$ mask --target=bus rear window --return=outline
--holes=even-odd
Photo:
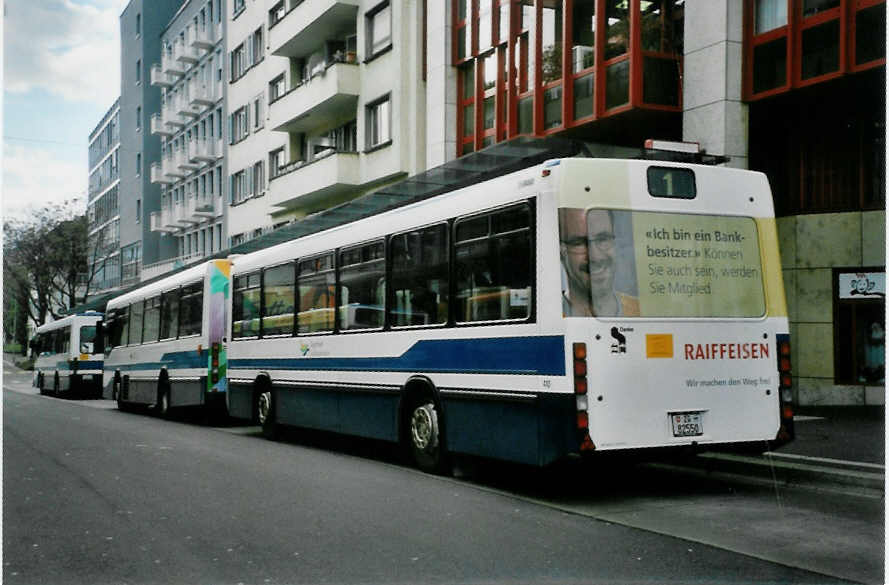
[[[596,209],[589,210],[564,208],[559,211],[563,286],[563,315],[568,316],[673,317],[717,317],[756,318],[765,314],[765,299],[756,223],[752,218]]]

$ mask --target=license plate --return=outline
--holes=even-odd
[[[698,436],[703,435],[702,412],[687,412],[685,413],[671,413],[670,416],[672,424],[672,428],[674,437],[681,437]]]

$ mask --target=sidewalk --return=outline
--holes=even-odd
[[[796,438],[793,442],[780,448],[775,452],[806,456],[885,465],[885,406],[798,406],[796,410],[795,425]]]

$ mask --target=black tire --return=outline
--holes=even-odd
[[[43,373],[38,373],[37,384],[39,391],[40,395],[45,395],[46,391],[44,387],[45,381],[45,377]]]
[[[112,386],[112,399],[116,401],[118,410],[125,412],[129,412],[130,408],[128,404],[123,400],[121,388],[121,380],[115,376]]]
[[[265,438],[269,440],[277,440],[280,436],[280,428],[277,419],[277,395],[272,389],[268,389],[268,408],[267,415],[262,423],[262,433]],[[263,393],[257,393],[261,396]]]
[[[155,407],[155,414],[161,418],[169,418],[171,410],[170,401],[170,392],[169,387],[165,384],[159,385],[157,400]]]
[[[266,384],[261,384],[254,390],[253,403],[253,423],[263,426],[271,410],[271,388]]]
[[[407,449],[414,464],[423,471],[436,474],[446,474],[450,468],[445,446],[443,442],[443,426],[444,420],[442,409],[430,395],[424,393],[410,396],[407,401],[407,407],[404,412],[404,437]]]

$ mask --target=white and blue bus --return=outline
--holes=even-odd
[[[766,449],[793,437],[789,331],[771,193],[764,174],[706,165],[648,160],[560,158],[300,237],[234,258],[228,342],[229,414],[261,420],[265,434],[273,438],[283,424],[403,443],[419,467],[434,471],[445,469],[449,454],[467,454],[544,466],[571,453],[621,452],[695,446]]]
[[[103,369],[103,355],[97,345],[97,336],[103,314],[91,311],[67,316],[39,327],[30,343],[32,353],[35,358],[34,367],[33,385],[40,389],[40,394],[66,395],[95,398],[101,396],[101,385]]]
[[[157,415],[166,416],[172,407],[201,406],[224,408],[227,379],[225,372],[225,336],[231,264],[226,260],[213,260],[169,276],[126,293],[109,301],[106,308],[104,390],[105,397],[116,400],[122,411],[137,406],[153,406]]]

